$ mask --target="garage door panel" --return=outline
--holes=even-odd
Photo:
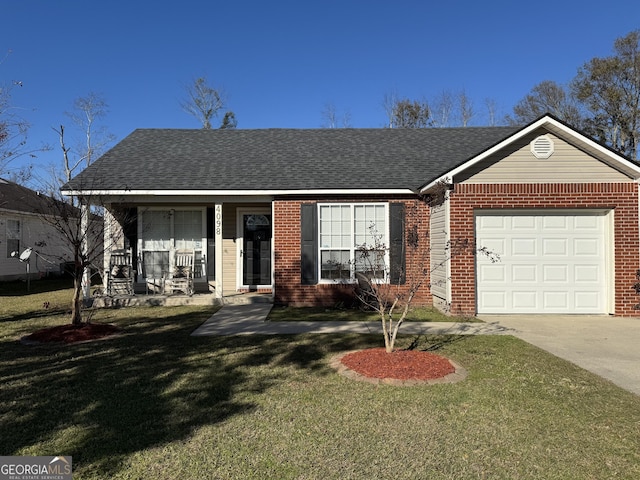
[[[512,292],[513,305],[512,305],[514,309],[519,310],[525,309],[528,310],[535,307],[537,303],[537,292],[533,290],[516,290]]]
[[[537,282],[537,273],[538,267],[534,264],[514,264],[511,268],[511,282],[530,282],[534,283]]]
[[[537,240],[534,238],[513,238],[511,242],[511,255],[515,257],[518,256],[535,256],[537,253]]]
[[[542,251],[543,255],[564,256],[568,255],[569,251],[567,239],[563,238],[544,238],[541,240],[542,246]]]
[[[523,215],[523,216],[512,217],[504,223],[510,223],[512,230],[525,230],[529,231],[536,228],[536,216],[527,216]]]
[[[600,300],[601,298],[598,291],[593,290],[591,291],[577,291],[574,295],[576,310],[580,311],[584,311],[588,312],[599,307],[601,302]]]
[[[556,230],[557,231],[567,231],[569,228],[569,219],[564,216],[555,215],[557,216],[546,216],[541,218],[542,228],[548,231]]]
[[[580,216],[576,216],[574,222],[574,229],[577,231],[584,230],[597,231],[600,229],[599,222],[599,217],[586,215],[582,215]]]
[[[478,271],[479,276],[484,283],[497,282],[501,283],[505,282],[507,278],[505,270],[507,268],[503,265],[497,264],[486,264],[484,265],[480,265]]]
[[[606,313],[607,297],[607,272],[605,266],[605,214],[566,213],[562,214],[540,211],[536,213],[496,215],[480,213],[476,217],[477,244],[500,257],[497,264],[481,255],[476,256],[478,313]]]
[[[507,308],[506,299],[506,293],[502,291],[503,292],[491,291],[486,291],[481,293],[481,301],[487,308],[492,309],[499,310],[503,310]]]
[[[565,283],[569,281],[569,274],[567,265],[553,265],[545,264],[541,266],[541,268],[543,273],[542,277],[542,281],[547,284],[552,282],[559,283]]]
[[[575,265],[574,270],[574,281],[577,283],[586,283],[599,284],[602,274],[600,270],[597,266],[593,265]]]
[[[487,231],[495,230],[499,231],[503,231],[507,226],[505,225],[506,217],[498,216],[484,216],[478,219],[478,226],[480,230]]]
[[[506,250],[505,239],[497,238],[485,238],[483,243],[486,248],[493,253],[501,256],[506,254]]]
[[[574,240],[574,255],[579,256],[596,256],[600,255],[600,248],[599,250],[600,243],[598,239],[592,238],[579,238]]]
[[[548,310],[552,310],[558,312],[564,312],[568,309],[569,305],[569,300],[567,292],[552,291],[546,291],[542,293],[543,307]]]

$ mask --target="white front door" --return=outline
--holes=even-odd
[[[535,313],[600,314],[608,312],[608,286],[609,271],[606,264],[612,265],[606,234],[607,217],[604,213],[531,211],[522,213],[499,214],[484,212],[476,214],[476,239],[478,248],[483,247],[500,258],[496,261],[489,256],[478,253],[476,263],[477,313]]]

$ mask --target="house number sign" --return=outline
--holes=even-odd
[[[215,206],[215,234],[216,236],[221,235],[222,231],[222,206],[223,205],[219,204]]]

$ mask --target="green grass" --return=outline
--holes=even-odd
[[[640,398],[596,376],[509,336],[447,337],[401,337],[402,346],[416,341],[420,349],[432,349],[461,363],[470,373],[464,382],[446,385],[403,387],[380,386],[352,381],[335,373],[327,363],[338,352],[381,345],[379,336],[353,335],[190,337],[190,333],[213,312],[210,307],[136,308],[97,311],[91,321],[110,322],[123,327],[125,334],[105,340],[69,346],[23,346],[19,337],[41,326],[65,323],[65,314],[40,311],[40,302],[63,297],[64,291],[0,299],[0,455],[73,455],[75,479],[165,479],[188,478],[240,479],[587,479],[640,478]]]
[[[308,307],[275,306],[270,313],[267,320],[276,322],[281,321],[343,321],[376,322],[380,321],[378,314],[371,311],[365,311],[355,308]],[[478,319],[473,317],[464,317],[447,315],[433,307],[414,307],[409,311],[406,321],[435,322],[482,322]]]

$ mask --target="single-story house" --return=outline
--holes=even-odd
[[[406,289],[413,271],[430,273],[415,302],[449,307],[456,314],[599,314],[634,315],[640,299],[633,288],[640,263],[639,194],[640,165],[549,115],[522,127],[484,127],[428,129],[315,129],[210,130],[140,129],[133,132],[65,186],[64,194],[82,196],[90,202],[98,198],[107,208],[107,235],[122,232],[121,246],[134,249],[139,288],[150,286],[167,271],[172,248],[195,248],[198,267],[196,289],[214,291],[220,296],[239,291],[271,292],[276,303],[299,305],[330,305],[351,296],[356,272],[368,270],[358,258],[360,244],[384,246],[376,258],[388,268],[377,279]],[[418,259],[410,247],[417,237],[428,246],[428,257]]]
[[[4,281],[25,278],[26,272],[26,264],[20,261],[20,257],[25,251],[33,253],[29,257],[29,272],[32,277],[39,277],[51,274],[61,274],[61,265],[72,259],[71,250],[60,233],[44,219],[57,213],[51,209],[53,199],[41,193],[4,179],[0,179],[0,281]]]

